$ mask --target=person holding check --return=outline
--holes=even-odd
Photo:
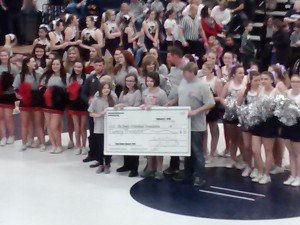
[[[189,111],[188,115],[191,119],[191,157],[185,157],[184,164],[184,170],[176,176],[173,177],[173,180],[176,181],[193,180],[194,186],[203,186],[205,183],[205,163],[203,153],[203,143],[204,134],[206,130],[206,115],[208,111],[214,107],[215,103],[212,93],[207,85],[201,80],[197,78],[198,66],[192,62],[188,62],[183,68],[183,78],[178,88],[177,98],[174,99],[166,103],[166,106],[170,106],[174,105],[178,102],[178,106],[190,106],[191,110]]]

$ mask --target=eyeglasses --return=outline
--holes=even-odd
[[[134,81],[136,80],[125,80],[125,82],[132,83],[136,82]]]

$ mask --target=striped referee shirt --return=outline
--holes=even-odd
[[[180,22],[180,26],[183,30],[183,33],[185,40],[194,41],[200,40],[200,31],[202,30],[202,26],[201,26],[199,17],[192,18],[191,16],[187,15],[188,16],[184,16],[182,20]]]

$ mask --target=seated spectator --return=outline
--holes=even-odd
[[[174,9],[172,10],[176,11],[177,15],[177,19],[181,18],[183,14],[182,13],[183,10],[186,5],[186,3],[185,3],[180,0],[173,0],[167,5],[167,9],[165,10],[169,11],[170,9]],[[189,10],[188,11],[189,13]]]
[[[214,18],[217,23],[223,26],[225,26],[229,23],[231,19],[231,15],[230,11],[227,7],[228,3],[227,0],[221,0],[218,5],[217,5],[213,8],[211,12],[211,16]]]
[[[228,8],[231,12],[232,18],[230,23],[229,24],[229,32],[237,32],[242,22],[248,19],[248,18],[244,11],[244,4],[245,0],[229,0],[228,3]]]
[[[154,12],[159,13],[163,11],[164,10],[164,6],[162,2],[159,0],[154,0],[152,4],[151,5],[150,9],[153,11],[156,11]]]
[[[294,28],[294,32],[292,33],[290,37],[291,43],[290,42],[291,47],[300,47],[300,22],[296,22]]]
[[[102,4],[104,0],[86,0],[86,14],[84,15],[89,16],[98,16],[100,18],[103,13],[103,9]]]
[[[201,13],[202,8],[203,10],[204,4],[200,3],[203,1],[199,0],[189,0],[189,3],[191,3],[187,5],[182,12],[182,15],[185,16],[189,14],[189,12],[191,5],[196,5],[198,6],[197,17],[199,17],[200,19]]]
[[[300,0],[296,0],[294,4],[293,9],[290,9],[286,14],[284,18],[284,22],[286,22],[290,24],[290,32],[292,32],[293,31],[294,23],[298,21],[300,18]]]
[[[145,8],[143,4],[137,0],[131,0],[131,1],[129,5],[129,14],[134,16],[136,22],[135,23],[137,31],[140,31],[142,27],[142,23],[144,19],[145,13]]]
[[[124,2],[125,3],[122,3],[120,7],[120,11],[116,14],[116,22],[120,29],[123,30],[125,29],[123,29],[122,20],[123,16],[128,15],[131,17],[134,16],[130,14],[129,11],[129,6],[128,4]]]
[[[67,13],[75,15],[80,19],[85,17],[85,10],[86,4],[86,0],[73,0],[66,6],[65,11],[65,13]]]
[[[214,18],[210,16],[209,11],[209,10],[208,6],[204,6],[201,12],[201,24],[203,29],[205,33],[207,38],[211,36],[217,36],[217,34],[221,33],[223,28],[223,27],[216,22]]]
[[[235,55],[237,56],[237,60],[240,60],[240,53],[239,46],[235,41],[232,35],[228,35],[226,36],[225,45],[223,51],[224,52],[231,52]]]
[[[264,22],[264,24],[262,28],[261,26],[260,33],[260,46],[258,49],[257,55],[260,56],[260,59],[262,63],[262,71],[263,71],[267,70],[271,55],[272,46],[270,44],[271,40],[272,42],[273,28],[273,17],[271,16],[267,16]]]

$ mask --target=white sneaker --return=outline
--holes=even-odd
[[[291,176],[287,179],[287,180],[282,183],[285,185],[291,185],[294,181],[296,178]]]
[[[30,148],[33,144],[34,141],[32,140],[28,140],[26,144],[26,147]]]
[[[215,159],[215,157],[213,156],[208,156],[205,161],[205,164],[210,164],[214,163]]]
[[[270,174],[274,174],[272,175],[282,173],[284,172],[284,168],[280,167],[275,165],[274,167],[270,172]]]
[[[249,174],[250,178],[254,178],[258,176],[258,171],[255,167],[250,174],[250,176]]]
[[[82,147],[81,151],[82,149],[81,154],[83,155],[87,155],[89,151],[90,150],[86,147]]]
[[[74,151],[75,151],[75,155],[80,155],[81,153],[81,149],[76,147]]]
[[[67,148],[70,149],[71,149],[75,146],[73,141],[69,141]]]
[[[39,148],[40,146],[40,141],[38,140],[34,141],[32,141],[30,147],[33,148]]]
[[[271,177],[269,175],[265,175],[257,182],[260,184],[266,184],[271,182]]]
[[[15,115],[20,113],[19,107],[16,106],[13,110],[13,113],[11,114]]]
[[[245,166],[247,167],[243,170],[242,175],[242,177],[248,177],[250,174],[252,170],[249,166]]]
[[[43,144],[41,144],[40,147],[40,152],[42,152],[46,151],[46,146]]]
[[[51,150],[50,151],[51,154],[55,154],[56,152],[56,147],[53,146]]]
[[[3,138],[2,138],[0,142],[0,146],[5,146],[7,142],[7,138],[5,137]]]
[[[63,152],[63,148],[61,147],[57,147],[55,153],[55,154],[59,154]]]
[[[243,170],[246,166],[246,165],[243,161],[239,160],[235,161],[234,165],[233,165],[236,169]]]
[[[225,166],[227,168],[233,168],[235,163],[235,161],[231,159],[229,161]]]
[[[300,186],[300,177],[296,177],[295,179],[291,184],[291,186],[298,187],[296,186]]]
[[[259,174],[251,180],[254,182],[259,182],[263,177],[263,175],[261,174]]]
[[[20,149],[20,152],[27,150],[27,146],[26,145],[22,145]]]
[[[15,140],[15,137],[13,136],[9,136],[7,139],[6,144],[13,144]]]
[[[51,145],[51,143],[50,139],[46,141],[45,144],[46,145]]]
[[[226,150],[222,151],[224,152],[218,153],[219,158],[220,157],[224,157],[226,158],[230,157],[230,155],[229,150],[227,153]]]

